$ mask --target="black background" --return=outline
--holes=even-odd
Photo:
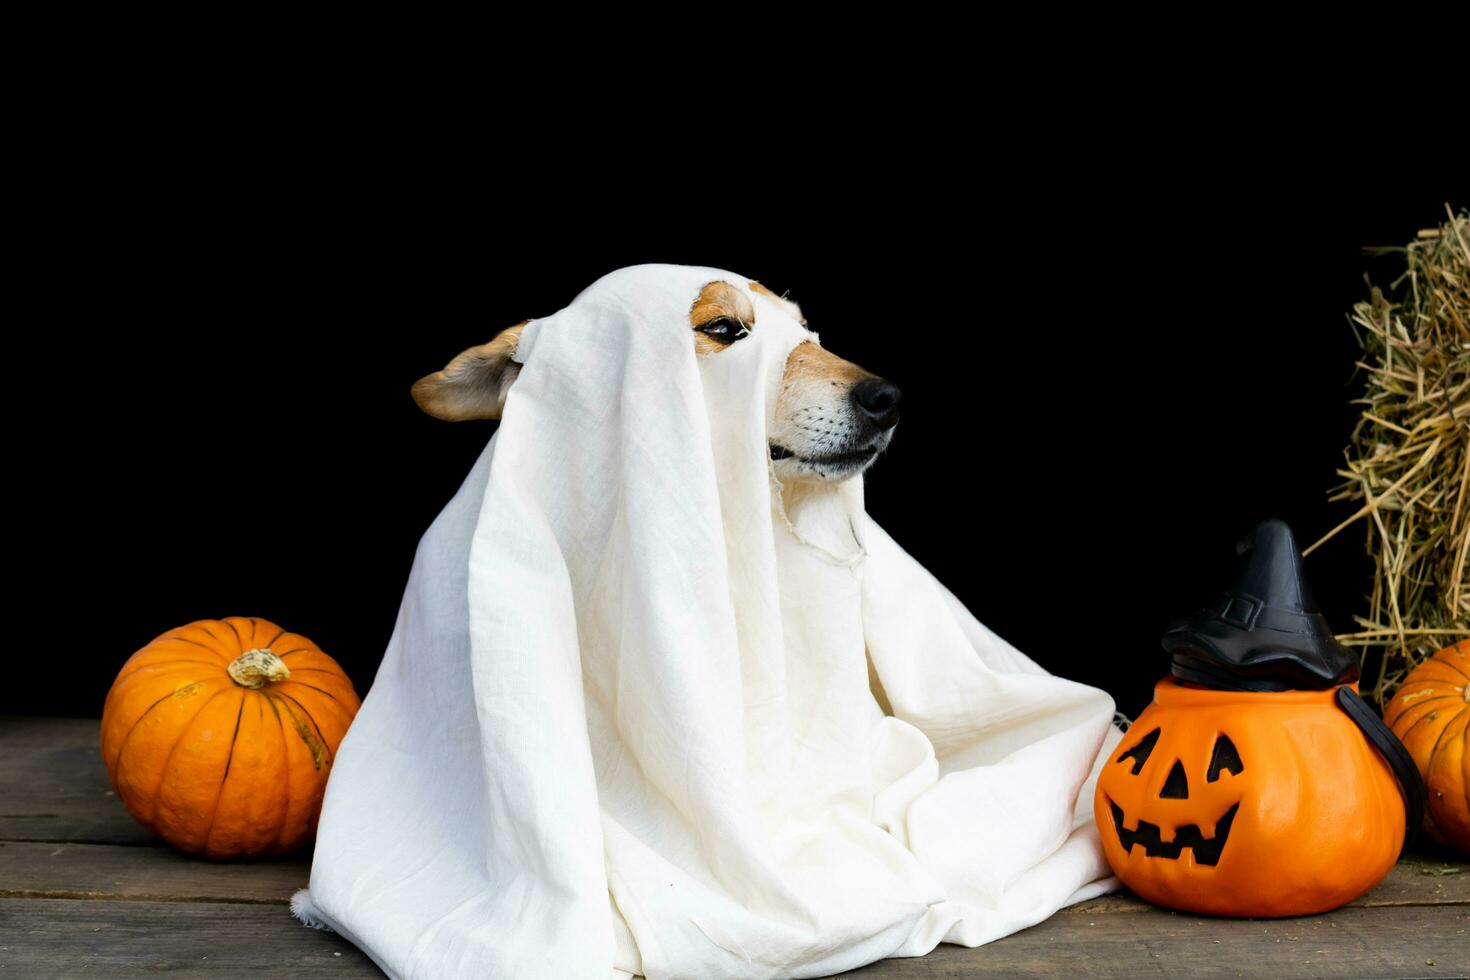
[[[645,161],[607,135],[559,153],[512,141],[491,154],[405,138],[247,140],[118,126],[42,162],[41,221],[26,262],[39,303],[21,324],[38,346],[18,360],[16,562],[29,635],[12,654],[0,712],[94,716],[126,657],[163,631],[199,618],[258,615],[310,637],[340,661],[365,695],[392,630],[418,537],[459,486],[495,423],[444,423],[420,412],[408,395],[412,382],[519,319],[552,314],[603,272],[644,261],[725,267],[792,295],[827,348],[896,382],[905,393],[894,443],[865,478],[869,513],[988,625],[1052,671],[1108,689],[1129,716],[1141,711],[1168,662],[1157,641],[1162,625],[1227,583],[1237,538],[1265,516],[1285,518],[1304,549],[1353,510],[1327,500],[1357,413],[1351,304],[1367,297],[1364,272],[1386,287],[1402,259],[1364,256],[1363,246],[1402,245],[1467,201],[1464,186],[1332,146],[1096,145],[1067,136],[1025,143],[996,134],[983,157],[958,151],[941,136],[820,159],[794,152],[730,160],[716,173],[702,152]],[[1372,572],[1359,522],[1305,560],[1309,578],[1334,629],[1352,630]]]

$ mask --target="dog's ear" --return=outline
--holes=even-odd
[[[510,387],[520,372],[521,364],[511,359],[527,319],[498,333],[490,342],[467,349],[452,359],[444,369],[421,378],[411,388],[412,397],[421,409],[434,417],[450,421],[474,419],[499,419]]]

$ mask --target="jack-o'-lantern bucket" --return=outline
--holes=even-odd
[[[1358,660],[1335,641],[1301,576],[1299,553],[1287,524],[1266,520],[1236,547],[1245,558],[1235,586],[1206,608],[1168,625],[1163,644],[1172,656],[1171,674],[1156,682],[1153,702],[1132,722],[1098,775],[1093,809],[1107,861],[1123,884],[1150,903],[1215,915],[1265,917],[1312,914],[1339,907],[1367,892],[1385,877],[1420,826],[1425,793],[1417,768],[1402,745],[1358,694]]]

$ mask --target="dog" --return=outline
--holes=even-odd
[[[830,352],[809,339],[793,348],[786,360],[768,445],[774,474],[782,485],[793,485],[798,493],[815,491],[821,485],[850,479],[865,471],[890,444],[899,416],[900,389],[888,380]],[[415,402],[426,414],[448,421],[500,418],[510,389],[522,368],[513,358],[526,319],[499,332],[491,341],[463,350],[442,369],[417,380],[410,391]],[[756,308],[747,292],[721,279],[705,284],[688,312],[692,342],[697,357],[715,357],[759,327]],[[804,326],[808,324],[797,303],[752,280],[750,288],[768,298]],[[867,665],[871,692],[886,716],[894,714],[870,656]]]
[[[889,381],[806,340],[793,348],[786,361],[773,425],[768,440],[776,478],[784,483],[822,483],[849,479],[865,471],[890,444],[898,418],[901,390]],[[415,403],[429,415],[448,421],[500,418],[507,395],[522,366],[513,358],[525,320],[504,329],[488,342],[462,351],[441,370],[419,379],[410,390]],[[691,338],[697,357],[714,357],[759,327],[756,310],[747,292],[727,282],[718,280],[705,284],[689,311]],[[776,302],[804,326],[808,324],[797,304],[754,281],[751,288]]]

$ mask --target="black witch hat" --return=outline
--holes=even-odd
[[[1325,618],[1320,612],[1302,574],[1300,554],[1289,526],[1279,519],[1263,520],[1235,547],[1242,560],[1234,586],[1199,611],[1169,623],[1162,638],[1163,647],[1172,655],[1172,674],[1180,679],[1216,688],[1253,691],[1272,691],[1325,688],[1358,680],[1358,659],[1336,641]]]

